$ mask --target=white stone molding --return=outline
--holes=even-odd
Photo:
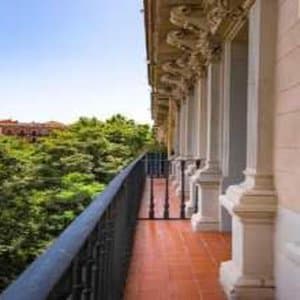
[[[277,209],[277,201],[273,183],[273,127],[274,91],[273,87],[274,81],[274,65],[275,53],[277,2],[272,0],[257,0],[250,11],[249,20],[250,25],[249,34],[249,50],[247,130],[247,165],[245,173],[245,181],[239,185],[230,186],[226,191],[226,195],[221,197],[222,202],[232,214],[232,260],[221,264],[220,275],[220,280],[229,299],[274,299],[273,257],[274,219]]]

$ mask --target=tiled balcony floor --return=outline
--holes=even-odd
[[[204,300],[226,299],[218,282],[218,271],[220,262],[230,258],[230,242],[231,238],[229,234],[222,234],[218,232],[200,232],[195,233],[191,231],[190,223],[188,220],[164,221],[147,221],[141,220],[138,224],[133,254],[125,294],[125,300],[146,300],[150,299],[161,300],[191,300],[195,299]],[[148,199],[146,193],[144,201]],[[174,196],[172,194],[171,201]]]

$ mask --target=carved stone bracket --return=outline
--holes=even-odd
[[[205,12],[203,7],[200,6],[194,7],[183,5],[175,7],[170,10],[170,21],[175,25],[184,29],[186,29],[198,34],[200,31],[204,32],[208,32],[209,30],[208,24],[206,18]],[[193,15],[194,10],[195,11],[197,12]]]
[[[205,9],[207,12],[207,22],[209,27],[212,34],[216,33],[217,30],[222,21],[230,15],[230,11],[229,2],[228,0],[208,0],[207,2],[206,0],[206,5]]]
[[[186,86],[182,77],[177,75],[178,76],[169,73],[165,73],[165,74],[161,76],[160,81],[165,84],[169,86],[173,86],[176,90],[177,89],[183,93],[186,91]]]
[[[190,53],[195,50],[196,44],[197,46],[198,37],[197,35],[187,30],[183,29],[179,30],[173,30],[168,33],[167,38],[167,43],[172,46],[177,48],[183,51],[190,52]]]

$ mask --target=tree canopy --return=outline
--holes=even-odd
[[[149,125],[136,124],[135,122],[120,115],[116,115],[105,121],[101,121],[95,118],[89,118],[83,117],[63,131],[55,131],[50,136],[40,139],[34,143],[30,143],[26,140],[9,136],[0,136],[0,288],[3,288],[46,248],[61,231],[88,205],[95,195],[101,192],[112,178],[119,171],[152,143],[152,132]]]

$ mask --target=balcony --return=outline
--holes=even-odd
[[[113,179],[105,191],[67,228],[47,251],[29,266],[22,275],[3,292],[0,298],[4,300],[79,299],[135,300],[160,299],[199,299],[203,300],[226,299],[218,282],[219,263],[230,258],[231,235],[217,232],[192,232],[190,222],[182,214],[184,207],[184,194],[178,197],[169,181],[168,162],[156,164],[141,156]],[[184,171],[182,178],[184,183]]]

